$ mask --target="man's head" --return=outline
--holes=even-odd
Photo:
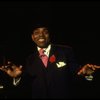
[[[38,27],[34,29],[32,35],[32,39],[36,44],[38,47],[43,48],[47,47],[50,42],[50,35],[48,29],[45,27]]]

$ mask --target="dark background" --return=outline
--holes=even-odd
[[[8,59],[12,59],[16,62],[20,62],[30,53],[32,45],[31,36],[31,28],[34,23],[41,21],[47,24],[48,23],[52,29],[52,34],[54,35],[52,39],[53,43],[57,44],[61,44],[68,45],[72,47],[73,47],[74,52],[77,59],[80,64],[91,63],[95,64],[100,65],[100,58],[99,60],[100,54],[100,46],[99,48],[100,42],[99,34],[100,32],[100,2],[94,1],[80,1],[82,2],[76,1],[0,1],[0,53],[1,65],[3,62],[4,58]]]

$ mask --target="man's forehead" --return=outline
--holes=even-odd
[[[41,30],[48,30],[48,28],[46,27],[38,27],[36,28],[32,31]]]

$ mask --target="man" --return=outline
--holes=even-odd
[[[21,70],[22,66],[18,67],[15,65],[10,65],[13,66],[10,70],[10,68],[4,68],[4,66],[1,67],[1,70],[5,71],[7,74],[14,78],[14,79],[15,86],[19,85],[16,83],[20,83],[21,85],[21,90],[23,90],[23,98],[64,98],[74,98],[74,95],[77,99],[79,95],[80,94],[77,94],[78,89],[76,87],[78,75],[83,75],[85,75],[85,78],[89,80],[92,80],[93,77],[91,75],[95,70],[97,67],[96,65],[92,65],[88,64],[84,66],[83,66],[81,70],[78,69],[79,65],[77,64],[73,55],[72,48],[67,46],[55,45],[50,42],[50,34],[47,27],[43,26],[39,26],[35,28],[32,33],[32,39],[36,45],[34,46],[37,46],[33,49],[33,53],[28,57],[26,66],[25,67],[23,71]],[[11,64],[8,63],[8,64],[6,67]],[[17,81],[15,81],[16,78]],[[77,72],[78,74],[77,76]],[[20,90],[19,91],[20,93]]]

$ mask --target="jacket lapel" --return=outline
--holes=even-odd
[[[29,72],[32,76],[33,75],[37,73],[41,73],[39,74],[42,75],[44,70],[45,72],[48,67],[51,67],[51,64],[55,64],[56,63],[52,63],[50,62],[50,58],[53,54],[56,58],[57,55],[55,51],[56,51],[55,48],[55,46],[53,45],[51,45],[51,48],[49,56],[47,68],[46,68],[45,67],[42,61],[39,56],[39,53],[37,49],[34,49],[34,51],[31,56],[31,61],[30,59],[31,63],[30,61],[31,66],[30,64],[29,68]]]
[[[31,64],[27,66],[28,70],[28,73],[33,76],[34,74],[35,76],[38,72],[41,76],[43,73],[42,73],[45,68],[43,63],[42,62],[42,61],[39,56],[39,54],[37,50],[38,49],[34,50],[34,52],[33,52],[29,61],[29,64]]]

